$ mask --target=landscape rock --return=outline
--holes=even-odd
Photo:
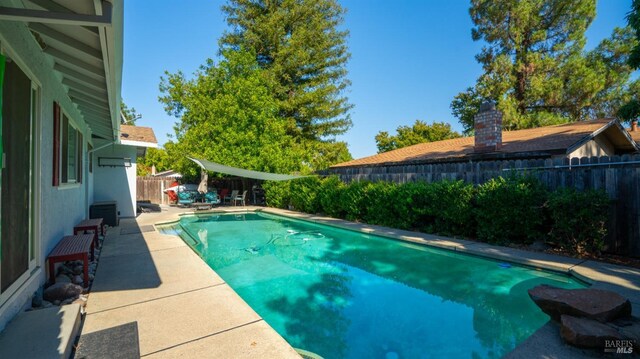
[[[61,302],[61,305],[67,305],[73,303],[75,299],[71,298],[68,298]]]
[[[546,285],[540,285],[533,288],[528,291],[530,297],[539,307],[555,321],[559,321],[562,314],[578,317],[583,317],[596,320],[605,323],[623,317],[627,317],[631,315],[631,304],[629,300],[614,292],[597,289],[564,289]]]
[[[73,273],[77,275],[82,274],[84,270],[84,269],[83,265],[79,265],[81,266],[75,266],[73,269]]]
[[[55,306],[59,306],[61,303],[61,301],[59,300],[55,300],[51,303]]]
[[[56,283],[45,289],[43,296],[46,301],[50,301],[55,303],[56,301],[60,302],[66,299],[71,298],[75,298],[83,292],[83,288],[78,285],[70,283]]]
[[[623,340],[625,337],[613,328],[607,325],[591,319],[583,318],[579,318],[567,315],[562,315],[560,333],[562,338],[567,342],[572,345],[584,348],[605,348],[605,340]]]
[[[73,283],[78,285],[82,285],[84,284],[84,280],[82,276],[78,275],[74,276],[72,281]]]
[[[43,300],[41,308],[42,307],[43,308],[48,308],[53,306],[54,305],[50,302],[48,301],[44,301]]]
[[[71,283],[72,281],[70,277],[68,275],[64,274],[61,274],[56,277],[56,283]]]

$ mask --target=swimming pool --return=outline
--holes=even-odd
[[[419,245],[263,213],[182,216],[179,223],[161,228],[162,232],[179,235],[269,324],[294,347],[313,352],[326,358],[364,358],[499,357],[507,353],[549,320],[528,297],[527,289],[543,283],[566,288],[577,288],[585,286],[571,277]]]

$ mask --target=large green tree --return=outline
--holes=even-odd
[[[461,137],[460,134],[452,130],[450,124],[443,122],[434,122],[431,124],[418,120],[411,126],[400,126],[396,129],[397,135],[390,135],[385,131],[380,131],[375,137],[376,144],[378,149],[378,153],[380,153],[425,142],[431,142]]]
[[[124,101],[122,101],[121,104],[121,113],[123,118],[121,118],[121,123],[123,124],[136,126],[136,121],[142,117],[142,115],[138,113],[137,113],[136,109],[132,107],[128,107]]]
[[[180,118],[175,127],[175,143],[168,143],[167,151],[174,162],[174,168],[187,176],[194,176],[198,170],[186,157],[203,158],[226,165],[267,172],[286,173],[309,170],[304,166],[309,161],[300,145],[296,144],[295,139],[287,130],[293,125],[290,119],[279,117],[277,102],[273,94],[273,84],[270,78],[259,66],[252,52],[241,50],[228,50],[223,53],[222,60],[216,65],[211,59],[196,73],[194,79],[189,80],[180,72],[172,74],[166,73],[161,82],[160,88],[162,93],[160,100],[164,105],[167,112]]]
[[[628,23],[633,32],[636,42],[632,50],[628,60],[628,65],[634,69],[640,68],[640,0],[633,0],[631,12],[627,16]],[[618,116],[625,120],[630,121],[637,120],[640,115],[640,85],[636,83],[634,87],[633,85],[628,101],[618,110]]]
[[[473,118],[481,102],[488,100],[495,100],[503,114],[503,127],[508,130],[535,127],[602,116],[614,115],[619,105],[629,96],[631,68],[626,64],[634,39],[629,29],[615,29],[611,37],[602,41],[593,51],[584,52],[585,32],[595,16],[595,0],[472,0],[470,12],[473,23],[472,36],[474,40],[483,40],[486,44],[477,58],[484,71],[474,86],[456,96],[451,105],[453,114],[459,118],[468,134],[473,128]]]
[[[277,101],[278,115],[290,121],[292,126],[287,127],[287,132],[300,141],[300,138],[332,142],[336,135],[342,134],[351,127],[349,111],[352,107],[344,93],[350,83],[347,79],[346,63],[350,55],[346,43],[347,31],[339,28],[343,21],[344,10],[336,0],[231,0],[222,8],[231,30],[226,32],[220,40],[221,48],[237,50],[242,47],[255,53],[257,63],[274,81],[273,92]],[[326,149],[345,151],[346,146],[327,145]],[[338,158],[349,154],[337,153]]]

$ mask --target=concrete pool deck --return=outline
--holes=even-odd
[[[295,351],[266,323],[210,268],[178,237],[160,234],[151,226],[178,220],[180,214],[192,213],[192,210],[169,207],[162,207],[161,213],[143,213],[135,219],[121,220],[120,227],[112,228],[107,235],[86,310],[87,314],[82,329],[82,337],[133,323],[137,326],[140,355],[144,357],[249,357],[276,358],[299,357]],[[630,299],[636,316],[640,313],[640,270],[616,265],[489,245],[482,243],[412,232],[277,209],[260,207],[226,207],[220,211],[255,210],[427,245],[479,256],[487,257],[570,274],[599,288],[614,290]],[[566,345],[559,339],[557,326],[549,322],[507,356],[514,358],[547,357],[580,357],[586,355],[582,351]]]
[[[99,345],[102,357],[110,357],[126,351],[130,348],[119,348],[117,342],[109,343],[112,337],[109,333],[128,326],[137,327],[138,341],[140,357],[149,358],[195,357],[200,358],[301,358],[291,346],[267,324],[209,267],[178,237],[160,234],[151,227],[156,222],[175,217],[184,210],[176,208],[163,208],[162,213],[143,213],[135,219],[120,220],[120,227],[110,228],[105,240],[98,267],[86,307],[86,315],[81,331],[78,352],[85,353],[93,349],[80,347],[90,339],[103,333],[104,341]]]

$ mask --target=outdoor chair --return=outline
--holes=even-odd
[[[223,202],[231,204],[231,203],[238,195],[239,190],[233,190],[230,195],[223,197]]]
[[[221,201],[216,192],[207,192],[204,196],[205,201],[206,203],[215,204],[220,204]]]
[[[194,195],[192,192],[188,191],[180,191],[182,192],[178,192],[178,205],[185,206],[189,206],[195,202]]]
[[[234,206],[239,202],[243,205],[241,206],[245,206],[245,202],[246,196],[248,191],[246,190],[244,191],[243,191],[242,195],[237,195],[233,198]]]

